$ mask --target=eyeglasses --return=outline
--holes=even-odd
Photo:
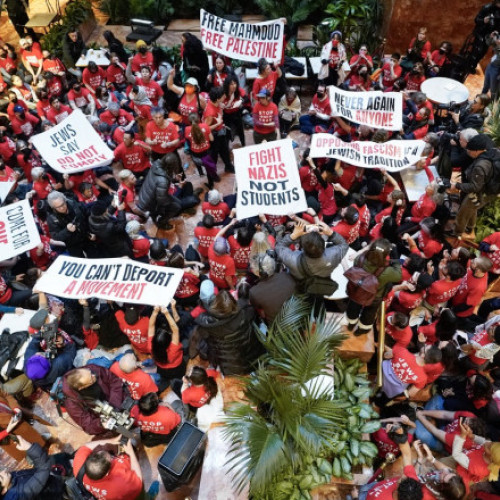
[[[54,206],[52,208],[56,210],[60,209],[66,206],[66,202],[63,202],[63,203],[57,206],[52,205]]]

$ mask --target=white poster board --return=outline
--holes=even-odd
[[[86,259],[60,255],[36,283],[36,289],[60,297],[75,299],[94,297],[102,299],[121,302],[164,306],[168,306],[175,293],[183,275],[183,270],[165,267],[155,266],[123,258],[101,259]]]
[[[12,188],[15,184],[16,183],[11,181],[8,181],[4,182],[0,182],[0,203],[3,203],[5,199],[10,192]]]
[[[284,139],[246,147],[234,150],[234,156],[235,168],[238,191],[236,209],[238,218],[243,219],[263,213],[274,215],[284,215],[301,212],[307,210],[305,194],[301,186],[297,163],[293,149],[292,140]]]
[[[409,168],[401,171],[402,182],[407,195],[408,200],[411,202],[417,201],[424,193],[426,188],[430,182],[424,169]],[[439,176],[435,167],[432,165],[428,167],[434,175],[436,180]]]
[[[56,171],[63,174],[71,174],[109,164],[113,161],[113,153],[103,141],[83,113],[79,110],[74,110],[67,118],[57,125],[42,133],[32,137],[33,144],[48,164]]]
[[[0,261],[19,255],[37,246],[41,241],[39,233],[35,223],[31,208],[28,200],[23,200],[0,208]]]
[[[273,20],[260,23],[247,23],[227,20],[211,14],[203,9],[200,9],[200,37],[205,49],[210,50],[222,55],[235,59],[252,62],[256,62],[261,58],[265,58],[269,61],[281,60],[283,47],[284,23],[280,20]]]

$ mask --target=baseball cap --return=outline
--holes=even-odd
[[[185,84],[193,85],[194,86],[198,86],[198,80],[196,78],[192,77],[191,77],[186,80]]]
[[[28,359],[25,366],[25,370],[26,376],[32,380],[38,380],[43,378],[50,372],[51,364],[49,360],[43,356],[38,355],[34,355]]]
[[[269,90],[265,88],[263,88],[257,93],[257,97],[265,97],[267,98],[271,96],[271,94]]]
[[[19,113],[24,111],[24,110],[23,106],[19,105],[15,105],[14,108],[14,113],[20,112]]]
[[[143,46],[146,46],[147,48],[147,43],[143,40],[138,40],[136,43],[136,48],[138,49]]]
[[[467,144],[466,149],[470,151],[480,151],[490,149],[493,147],[491,139],[485,134],[478,134],[470,139]]]

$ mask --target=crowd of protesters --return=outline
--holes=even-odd
[[[95,410],[96,401],[106,401],[118,410],[129,404],[137,435],[145,446],[166,445],[184,420],[196,418],[204,431],[223,409],[220,378],[251,373],[264,350],[253,329],[256,322],[264,332],[291,295],[309,293],[313,308],[327,300],[311,289],[311,278],[328,281],[333,270],[347,259],[364,275],[375,276],[377,285],[369,302],[349,293],[343,305],[345,330],[349,336],[361,337],[378,332],[377,317],[382,302],[387,310],[383,386],[372,398],[383,419],[383,428],[370,437],[379,447],[378,465],[391,454],[402,457],[403,475],[353,489],[352,499],[500,499],[500,331],[499,298],[483,299],[487,289],[500,273],[500,232],[495,232],[478,245],[472,243],[478,211],[500,194],[499,152],[483,129],[497,85],[498,67],[494,60],[488,65],[483,92],[449,113],[443,126],[421,87],[426,78],[450,75],[452,46],[445,40],[432,47],[425,28],[420,28],[404,51],[375,62],[364,44],[350,54],[337,30],[321,51],[321,65],[310,106],[304,113],[300,94],[286,81],[283,60],[259,60],[254,84],[245,86],[227,57],[206,53],[200,40],[189,32],[182,35],[182,71],[169,60],[162,48],[138,40],[132,53],[108,30],[103,35],[110,65],[85,64],[88,50],[79,32],[71,29],[64,37],[62,59],[42,48],[35,35],[25,35],[16,46],[0,42],[0,182],[14,183],[2,205],[29,199],[42,242],[27,253],[0,262],[0,313],[24,314],[24,310],[38,310],[29,322],[29,332],[2,332],[0,355],[5,366],[0,397],[1,449],[19,461],[28,456],[35,468],[12,473],[0,472],[1,498],[33,499],[43,494],[62,499],[61,469],[71,475],[98,500],[135,500],[143,489],[142,473],[132,439],[124,446]],[[300,154],[297,167],[309,209],[303,213],[278,216],[266,214],[243,220],[236,219],[236,193],[222,193],[217,184],[235,173],[231,147],[274,141],[296,131],[309,135],[325,131],[347,142],[422,139],[426,145],[414,169],[425,171],[428,180],[418,201],[409,201],[401,175],[325,158],[311,159],[308,148]],[[183,269],[183,276],[170,307],[111,303],[96,299],[69,300],[46,294],[36,288],[36,280],[62,254],[86,259],[124,257],[152,265]],[[47,164],[30,142],[33,136],[54,127],[77,109],[83,112],[103,140],[114,152],[114,164],[74,174],[61,174]],[[403,128],[397,132],[374,129],[332,116],[328,85],[356,92],[379,90],[403,93]],[[46,455],[46,437],[23,417],[21,407],[33,407],[43,391],[53,391],[57,383],[65,411],[93,440],[70,455]],[[180,218],[198,214],[200,204],[202,216],[185,248],[145,231],[153,226],[169,235]],[[498,33],[492,29],[485,35],[498,54]],[[187,180],[186,171],[200,174],[200,188]],[[56,327],[55,343],[49,346],[44,331]],[[411,401],[425,392],[428,400],[422,407]]]

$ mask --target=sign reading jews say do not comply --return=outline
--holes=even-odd
[[[167,306],[172,299],[183,276],[183,271],[179,269],[149,265],[123,258],[99,259],[91,260],[60,255],[38,281],[35,287],[41,291],[61,297],[76,299],[94,297],[106,300],[151,305]]]
[[[10,258],[32,249],[40,244],[41,240],[37,229],[29,203],[26,199],[9,205],[0,209],[0,260],[6,260]]]
[[[74,110],[69,116],[60,123],[43,133],[34,136],[31,141],[47,163],[58,172],[70,174],[109,164],[113,159],[113,153],[102,140],[84,115],[80,110]]]
[[[371,127],[398,131],[402,129],[402,94],[397,92],[386,92],[376,91],[358,92],[346,91],[330,85],[329,90],[330,100],[333,116],[339,116],[357,124],[362,124]]]
[[[227,20],[214,15],[200,8],[200,37],[205,48],[229,57],[245,61],[256,62],[262,57],[272,61],[279,59],[281,60],[283,47],[284,25],[281,20],[275,20],[259,23],[247,23]]]
[[[237,217],[241,219],[250,217],[263,213],[273,215],[284,215],[308,210],[304,192],[301,186],[296,160],[291,139],[284,139],[234,150],[235,169],[238,189],[237,204]]]

